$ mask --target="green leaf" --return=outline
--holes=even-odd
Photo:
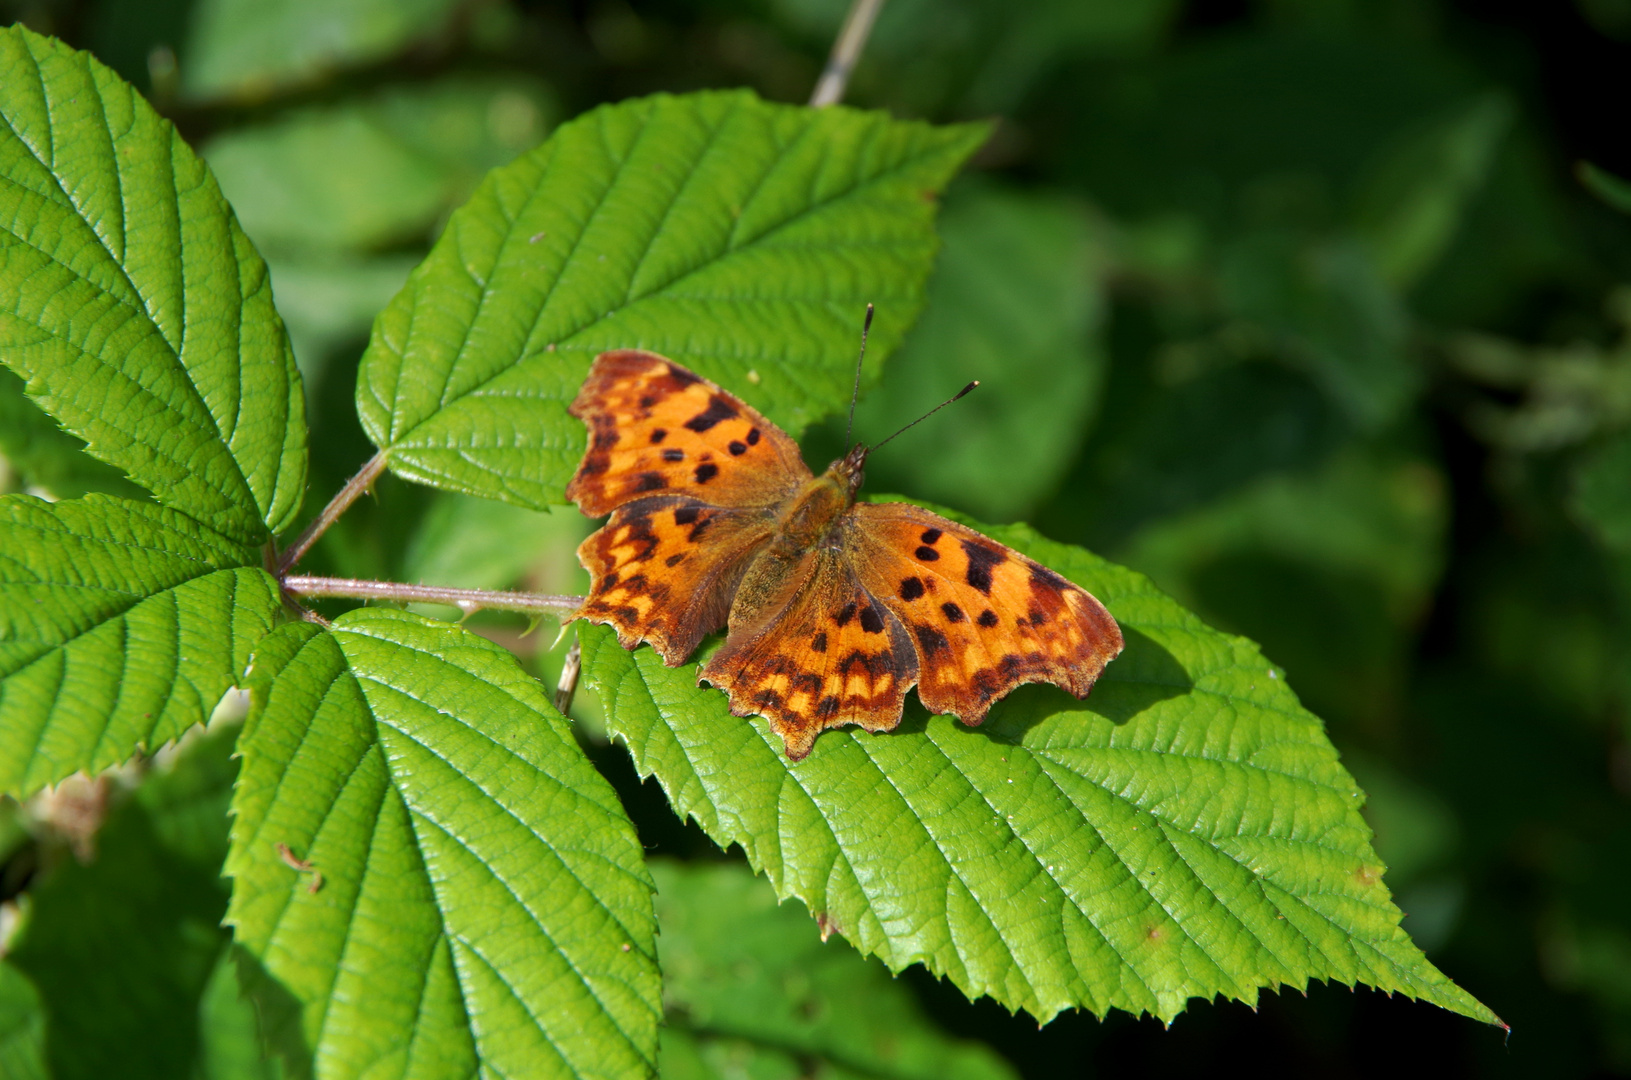
[[[1577,516],[1611,549],[1631,553],[1631,479],[1631,430],[1624,430],[1610,437],[1586,456],[1576,469],[1573,496],[1573,507]]]
[[[1591,163],[1582,161],[1576,165],[1576,174],[1581,183],[1608,205],[1625,213],[1631,213],[1631,183]]]
[[[486,172],[536,144],[542,136],[547,103],[537,85],[518,79],[476,81],[450,78],[421,87],[397,87],[332,106],[300,110],[266,124],[231,131],[211,141],[203,153],[249,235],[261,249],[362,250],[409,240],[428,242],[437,219],[466,198]]]
[[[958,503],[992,520],[1021,518],[1057,486],[1083,437],[1099,395],[1106,359],[1093,337],[1104,315],[1100,286],[1109,255],[1081,207],[1061,198],[977,188],[951,196],[940,225],[944,248],[929,287],[929,304],[890,367],[890,377],[866,396],[855,417],[858,436],[874,444],[975,379],[982,383],[975,398],[938,418],[936,431],[921,428],[867,462],[876,486]]]
[[[663,1078],[768,1075],[872,1078],[876,1080],[1005,1080],[1015,1073],[988,1048],[948,1036],[925,1018],[908,989],[894,982],[880,965],[863,959],[839,939],[827,944],[801,911],[778,904],[772,891],[740,865],[681,864],[664,860],[651,864],[657,885],[666,1018],[661,1047]]]
[[[260,551],[216,536],[182,514],[151,505],[94,495],[53,504],[28,496],[0,497],[0,790],[23,796],[78,770],[94,773],[165,743],[207,719],[226,690],[243,674],[254,643],[270,629],[282,609],[275,581],[260,568]]]
[[[242,993],[232,947],[221,950],[218,962],[205,987],[199,1003],[199,1046],[192,1080],[279,1080],[284,1074],[277,1060],[267,1055],[260,1037],[253,1000]]]
[[[45,1059],[45,1018],[37,991],[27,977],[8,961],[0,961],[0,1074],[11,1080],[49,1080]]]
[[[459,628],[389,609],[360,609],[342,616],[328,633],[306,623],[286,626],[267,639],[254,660],[254,706],[244,738],[228,871],[234,879],[230,918],[240,942],[300,1007],[299,1032],[273,1033],[281,1045],[303,1044],[306,1060],[291,1059],[296,1072],[318,1063],[329,1078],[389,1070],[393,1075],[638,1076],[653,1072],[660,1007],[649,880],[638,841],[611,788],[590,766],[543,691],[504,650]],[[280,843],[323,875],[319,891],[280,858]]]
[[[455,0],[201,0],[193,6],[191,35],[183,52],[182,88],[189,97],[261,97],[283,85],[309,81],[337,67],[376,61],[446,24],[458,4]]]
[[[306,462],[303,392],[282,325],[274,309],[264,264],[245,237],[207,170],[169,123],[98,61],[18,26],[0,32],[0,221],[0,357],[27,381],[28,394],[103,460],[122,469],[162,501],[236,541],[259,544],[289,523],[303,494]]]
[[[542,146],[490,175],[378,321],[359,375],[357,401],[364,428],[397,473],[413,480],[540,509],[557,502],[584,449],[584,429],[565,413],[596,353],[614,347],[651,348],[730,386],[793,434],[845,398],[865,303],[880,307],[870,355],[876,365],[898,342],[920,307],[934,249],[934,197],[988,130],[983,124],[938,128],[840,108],[816,110],[769,104],[739,91],[654,97],[603,107],[562,126]]]
[[[22,380],[8,368],[0,367],[0,452],[27,484],[43,489],[60,498],[80,496],[91,491],[99,491],[128,498],[146,498],[146,493],[130,481],[117,469],[89,455],[83,441],[66,432],[27,397]]]
[[[1401,992],[1492,1023],[1494,1015],[1432,967],[1404,934],[1359,810],[1362,794],[1341,766],[1319,720],[1304,710],[1254,645],[1209,629],[1136,574],[1016,526],[986,531],[1090,589],[1119,620],[1128,643],[1084,703],[1046,686],[1022,686],[973,731],[912,704],[896,733],[872,735],[849,729],[823,735],[805,761],[790,765],[764,721],[731,718],[722,692],[696,687],[696,667],[665,668],[649,647],[626,653],[601,626],[582,633],[585,677],[604,699],[609,728],[627,742],[641,775],[656,774],[678,811],[693,816],[719,844],[739,843],[781,896],[799,896],[821,923],[897,970],[920,961],[973,997],[985,994],[1046,1021],[1065,1008],[1121,1009],[1171,1020],[1192,997],[1227,996],[1255,1003],[1260,988],[1320,979]]]
[[[70,859],[33,888],[33,909],[11,952],[11,960],[37,985],[47,1017],[47,1053],[55,1080],[110,1077],[167,1079],[187,1076],[199,1043],[199,1001],[228,939],[220,924],[228,898],[219,874],[227,829],[227,808],[235,766],[231,756],[237,725],[230,725],[190,741],[141,785],[134,797],[116,809],[96,835],[97,857],[86,865]]]
[[[1218,288],[1228,314],[1249,324],[1236,330],[1247,345],[1305,371],[1357,424],[1374,429],[1389,422],[1407,406],[1421,383],[1421,372],[1406,346],[1407,316],[1399,299],[1383,278],[1369,250],[1353,239],[1307,239],[1290,230],[1264,229],[1248,233],[1227,247],[1218,270]]]
[[[1374,253],[1382,278],[1395,288],[1409,288],[1436,264],[1455,236],[1467,206],[1481,188],[1512,119],[1512,108],[1503,96],[1492,94],[1481,96],[1414,130],[1385,149],[1372,165],[1356,196],[1355,227]]]

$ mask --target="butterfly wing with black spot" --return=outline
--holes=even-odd
[[[616,350],[599,354],[569,411],[588,426],[588,446],[578,470],[565,492],[588,516],[599,517],[628,502],[656,495],[679,496],[718,508],[764,507],[781,503],[811,477],[793,440],[740,399],[664,357],[640,350]]]
[[[1116,622],[1096,598],[1054,572],[971,529],[905,503],[857,503],[845,520],[844,546],[852,560],[859,582],[905,625],[918,652],[918,695],[929,711],[955,715],[968,725],[981,723],[992,704],[1020,684],[1050,682],[1079,697],[1085,697],[1107,663],[1120,653],[1124,641]]]
[[[683,662],[704,635],[724,625],[741,573],[773,531],[777,508],[811,478],[792,440],[744,402],[659,355],[636,350],[617,350],[599,355],[571,409],[589,428],[589,446],[567,493],[589,516],[612,515],[606,524],[579,547],[579,560],[592,576],[590,595],[574,617],[612,625],[626,648],[648,640],[671,667]]]
[[[860,585],[844,553],[831,548],[817,548],[779,568],[762,611],[734,614],[727,642],[702,668],[698,677],[726,690],[734,715],[763,714],[784,741],[787,757],[796,761],[807,755],[817,735],[824,729],[853,723],[874,731],[893,729],[900,720],[905,695],[917,676],[917,658],[904,625]]]

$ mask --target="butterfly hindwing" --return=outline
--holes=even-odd
[[[617,508],[605,526],[588,537],[578,549],[579,562],[592,574],[591,591],[575,617],[613,626],[624,648],[633,648],[640,640],[649,641],[670,667],[682,663],[706,634],[723,626],[744,568],[772,533],[775,519],[757,510],[723,510],[668,495],[637,500]]]
[[[565,494],[588,515],[601,516],[627,502],[656,495],[680,496],[714,507],[765,507],[785,500],[811,478],[795,443],[754,409],[721,388],[656,354],[638,350],[615,350],[599,354],[569,411],[587,423],[589,446]]]
[[[951,714],[972,725],[981,722],[992,704],[1017,686],[1029,682],[1050,682],[1084,698],[1107,663],[1120,652],[1124,640],[1114,620],[1097,599],[1054,572],[979,533],[920,508],[905,503],[857,503],[846,520],[844,545],[860,583],[906,626],[918,653],[918,696],[931,712]]]
[[[782,598],[738,634],[738,616],[733,612],[731,633],[725,644],[702,669],[699,677],[727,691],[735,715],[764,714],[784,741],[788,758],[798,761],[808,753],[816,736],[824,729],[853,723],[873,731],[894,729],[901,716],[905,694],[917,676],[917,656],[901,622],[859,584],[846,556],[834,549],[824,548],[809,552],[787,569]]]

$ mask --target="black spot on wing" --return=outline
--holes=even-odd
[[[836,614],[835,619],[836,625],[841,628],[847,625],[850,620],[854,618],[857,610],[857,604],[853,602],[849,602]]]
[[[603,430],[596,433],[594,437],[594,448],[601,451],[608,450],[618,443],[620,436],[615,430]]]
[[[989,608],[984,610],[976,620],[980,626],[988,628],[994,627],[999,624],[999,619],[993,611]]]
[[[939,554],[934,548],[926,546],[921,546],[916,549],[914,555],[921,561],[930,562],[938,560]]]
[[[900,598],[907,601],[912,601],[921,597],[925,591],[923,582],[920,578],[913,576],[905,579],[900,583],[899,590]]]
[[[676,524],[684,526],[693,525],[697,520],[701,511],[696,507],[681,507],[675,509],[674,516]]]
[[[658,472],[644,472],[639,475],[634,486],[636,491],[643,492],[661,489],[667,486],[663,477]]]
[[[684,553],[677,553],[668,557],[665,561],[665,565],[671,568],[677,565],[685,559]]]
[[[992,585],[991,570],[1006,561],[1006,555],[1002,552],[971,540],[959,541],[968,561],[966,580],[969,585],[988,596]]]
[[[640,408],[647,410],[651,409],[657,402],[658,398],[654,395],[644,395],[639,400]]]
[[[946,602],[940,606],[948,621],[952,623],[959,623],[965,620],[966,616],[959,606],[952,602]]]
[[[821,631],[816,634],[812,640],[811,645],[812,650],[818,653],[826,653],[828,646],[828,639],[825,631]]]
[[[735,408],[719,394],[711,395],[710,403],[707,408],[686,422],[684,427],[699,433],[705,432],[724,420],[735,418],[738,414]]]
[[[697,483],[702,484],[706,483],[719,473],[718,466],[711,463],[704,463],[696,467],[694,474]]]
[[[840,699],[832,694],[822,698],[815,707],[814,712],[817,717],[824,720],[836,715],[840,707]]]
[[[734,440],[728,444],[728,451],[733,456],[740,456],[746,453],[748,447],[742,441]]]
[[[757,445],[761,438],[761,433],[757,427],[750,429],[746,437],[746,441],[749,446]]]
[[[913,627],[925,655],[933,655],[949,647],[948,639],[944,633],[932,625],[924,624]]]
[[[668,368],[668,374],[675,384],[677,389],[682,389],[702,381],[699,377],[684,369],[671,364]]]
[[[663,442],[666,437],[667,433],[666,429],[658,428],[652,431],[650,435],[650,442],[655,445]]]
[[[662,459],[669,462],[678,462],[683,460],[685,456],[684,451],[676,448],[672,448],[662,451]]]
[[[922,543],[928,545],[934,545],[943,534],[941,529],[935,528],[931,528],[924,531],[920,538]]]
[[[864,631],[868,633],[880,633],[883,629],[884,624],[878,607],[875,602],[871,605],[860,611],[860,623]]]
[[[1036,563],[1029,563],[1030,579],[1033,585],[1050,589],[1058,592],[1062,592],[1073,588],[1072,584],[1060,575]]]

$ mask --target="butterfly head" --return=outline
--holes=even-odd
[[[871,448],[863,444],[855,444],[844,457],[832,463],[826,474],[839,484],[852,501],[864,482],[864,467]]]

